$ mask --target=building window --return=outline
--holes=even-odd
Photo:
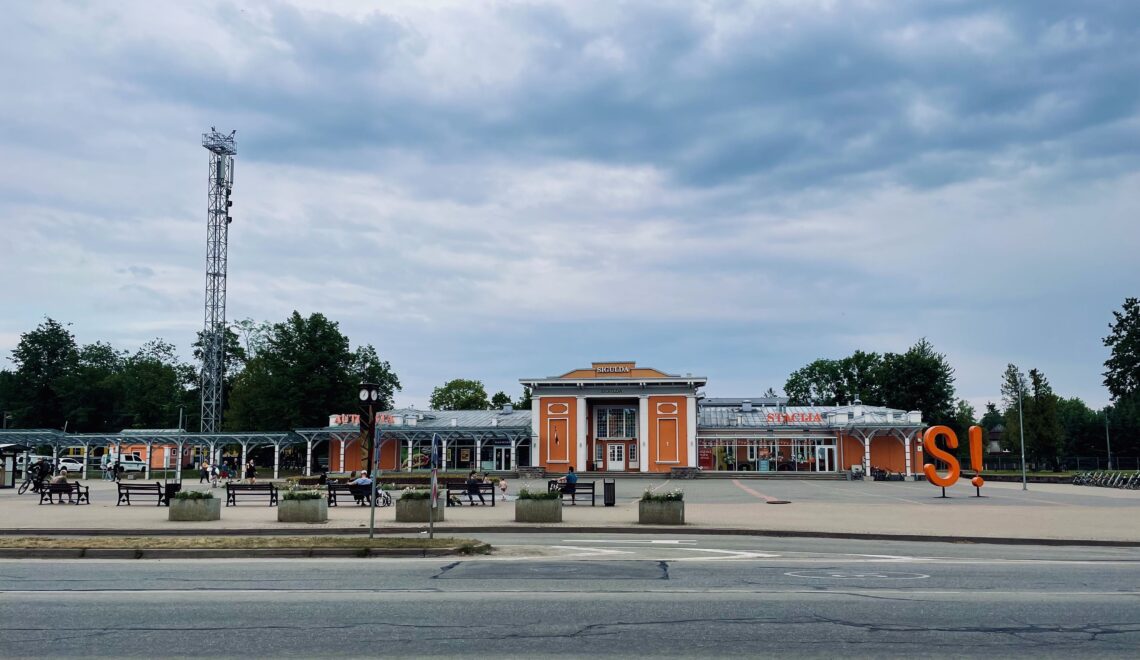
[[[595,441],[595,462],[599,463],[603,462],[604,452],[604,444]]]
[[[638,445],[636,442],[629,445],[628,450],[628,457],[630,463],[634,463],[638,462]]]
[[[749,461],[754,461],[758,460],[759,456],[759,446],[755,443],[749,443],[747,447],[747,455]]]
[[[637,439],[638,417],[638,409],[621,407],[600,407],[595,410],[596,428],[595,437],[599,439]]]

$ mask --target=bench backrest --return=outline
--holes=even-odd
[[[158,492],[162,490],[161,484],[157,483],[151,484],[130,484],[118,483],[118,489],[120,492],[129,491],[137,491],[141,492],[150,491],[154,491]]]
[[[244,491],[269,491],[276,490],[276,487],[272,484],[227,484],[227,490]]]

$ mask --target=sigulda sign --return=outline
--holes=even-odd
[[[929,482],[937,486],[944,488],[954,485],[960,477],[961,467],[956,456],[938,446],[937,441],[939,437],[945,438],[945,446],[953,450],[958,447],[959,441],[954,431],[947,426],[935,426],[927,429],[923,435],[923,445],[926,455],[934,459],[940,460],[947,464],[947,473],[941,476],[933,464],[928,463],[923,466],[923,472]],[[984,468],[982,457],[983,448],[982,443],[983,437],[982,428],[973,425],[968,431],[968,438],[970,462],[975,474],[970,483],[977,488],[984,486],[984,480],[979,474]]]
[[[626,374],[631,373],[631,367],[622,365],[611,365],[607,366],[598,366],[594,369],[596,373],[601,374],[617,373],[619,374],[624,373]]]

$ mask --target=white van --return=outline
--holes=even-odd
[[[128,455],[120,457],[116,457],[108,454],[104,456],[105,459],[102,465],[105,468],[108,464],[113,465],[117,460],[123,468],[123,472],[145,472],[146,467],[146,463],[136,456]]]

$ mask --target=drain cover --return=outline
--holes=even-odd
[[[765,503],[769,504],[790,504],[790,501],[784,500],[770,500]]]

